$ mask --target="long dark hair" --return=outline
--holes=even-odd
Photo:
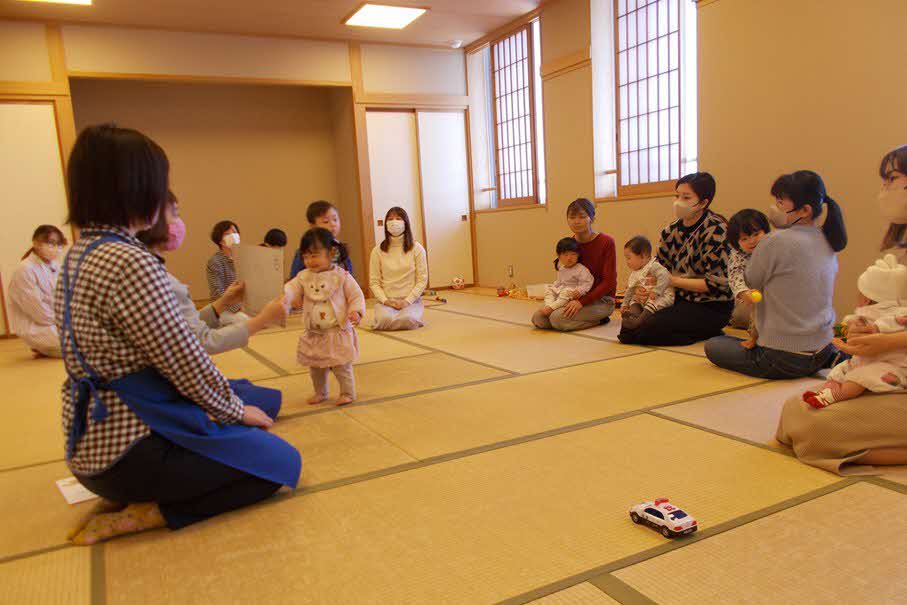
[[[401,218],[404,222],[405,226],[405,230],[403,235],[404,239],[404,253],[407,253],[414,248],[414,240],[409,217],[405,210],[399,207],[392,207],[386,213],[384,222],[385,238],[380,245],[382,251],[387,253],[391,240],[391,235],[387,228],[387,222],[390,216],[394,214]]]
[[[828,195],[824,181],[817,173],[807,170],[801,170],[778,177],[771,189],[771,195],[777,199],[786,198],[792,200],[795,210],[807,205],[811,207],[812,215],[814,219],[821,215],[823,204],[827,207],[827,217],[821,229],[831,247],[836,253],[844,250],[847,244],[847,236],[842,211],[837,202]]]
[[[57,235],[61,242],[64,246],[68,244],[67,239],[61,230],[55,226],[51,225],[40,225],[34,232],[32,239],[33,242],[38,241],[45,241],[52,235]],[[31,246],[21,258],[23,260],[29,256],[34,250],[34,245]]]
[[[322,249],[327,250],[330,257],[332,249],[336,248],[339,253],[338,264],[344,264],[349,258],[347,249],[345,245],[335,239],[333,235],[329,230],[319,227],[314,227],[305,232],[300,240],[299,251],[300,259],[307,252],[314,252]]]
[[[907,145],[903,145],[887,153],[882,159],[879,170],[879,175],[884,180],[890,172],[897,171],[907,175]],[[886,250],[896,246],[901,247],[907,247],[907,245],[901,243],[907,230],[907,225],[900,225],[891,223],[884,237],[881,249]]]
[[[742,235],[753,235],[758,232],[762,231],[767,234],[771,232],[771,226],[768,217],[763,213],[754,209],[744,209],[734,214],[728,222],[728,226],[726,238],[729,244],[736,250],[741,251],[739,241]]]
[[[574,252],[580,255],[580,246],[578,241],[572,237],[566,237],[559,240],[556,246],[556,253],[558,257],[554,261],[554,266],[556,270],[559,269],[559,257],[562,253],[569,252]]]

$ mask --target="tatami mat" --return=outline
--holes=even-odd
[[[292,373],[308,371],[298,364],[296,355],[298,342],[301,333],[298,329],[279,333],[256,335],[250,341],[249,348],[266,358],[286,371]],[[361,364],[400,358],[427,353],[425,349],[369,332],[361,328],[358,332],[360,354],[358,363]]]
[[[73,524],[93,505],[92,501],[69,506],[55,484],[56,480],[72,475],[63,461],[44,465],[0,473],[0,541],[0,558],[49,547],[66,544],[66,534]],[[4,601],[1,592],[0,601]]]
[[[106,546],[107,603],[161,602],[192,603],[254,602],[339,603],[488,603],[522,593],[663,543],[660,535],[631,523],[627,516],[628,506],[656,495],[669,495],[690,509],[707,527],[837,481],[835,477],[774,453],[649,416],[642,416],[261,506],[172,533],[161,531],[112,542]],[[646,443],[664,455],[638,455]],[[149,574],[148,569],[167,569],[167,574]]]
[[[14,561],[0,565],[0,602],[18,605],[88,605],[91,601],[90,569],[91,561],[91,550],[86,548],[68,548],[28,558]]]
[[[524,300],[474,294],[467,292],[451,291],[440,291],[439,296],[446,299],[447,303],[435,308],[442,311],[453,312],[470,315],[474,315],[531,326],[531,318],[534,312],[544,304],[540,301]]]
[[[300,486],[304,487],[362,474],[415,461],[413,457],[342,412],[305,416],[278,422],[271,431],[293,444],[301,453],[303,461]]]
[[[639,352],[643,349],[592,339],[577,338],[571,335],[505,323],[494,320],[471,317],[428,309],[425,313],[426,327],[418,330],[392,333],[394,337],[416,344],[427,346],[497,367],[523,373],[556,368],[583,362],[613,358]]]
[[[10,352],[0,360],[0,372],[3,388],[3,402],[0,406],[0,470],[62,459],[64,444],[61,422],[61,389],[66,375],[62,361],[48,358],[33,360],[29,351],[23,349]]]
[[[763,604],[792,603],[851,603],[863,605],[907,602],[907,576],[904,571],[907,548],[907,499],[901,494],[866,483],[860,483],[617,572],[616,576],[660,604],[695,605],[714,602]]]
[[[216,365],[226,377],[235,379],[244,378],[253,381],[273,377],[279,374],[245,351],[239,349],[220,354],[212,357]]]
[[[362,402],[412,393],[509,375],[503,372],[441,353],[428,353],[414,356],[356,366],[355,371],[358,401]],[[339,391],[338,383],[332,374],[329,380],[330,399],[326,403],[315,406],[308,405],[306,401],[315,393],[308,372],[259,382],[261,385],[282,390],[283,394],[282,414],[292,414],[330,406]]]
[[[619,605],[618,601],[616,601],[599,589],[587,582],[585,582],[536,600],[531,601],[529,605]]]
[[[421,395],[375,405],[349,409],[347,413],[421,459],[602,418],[626,412],[755,383],[755,379],[718,369],[695,357],[654,350],[635,356],[576,366],[446,391]]]
[[[781,409],[785,401],[794,395],[801,394],[811,387],[822,384],[821,380],[812,378],[790,381],[774,381],[738,391],[703,398],[659,409],[658,413],[717,431],[733,435],[755,442],[765,444],[773,443]]]

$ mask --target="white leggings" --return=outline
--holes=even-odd
[[[386,331],[407,330],[412,330],[423,326],[422,318],[424,307],[421,299],[419,299],[401,310],[398,310],[380,303],[375,305],[375,320],[373,325],[373,329]]]

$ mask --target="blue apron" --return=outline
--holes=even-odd
[[[87,377],[78,378],[69,373],[74,414],[66,445],[66,459],[72,459],[76,445],[86,431],[89,408],[94,421],[103,422],[109,412],[98,394],[99,390],[113,391],[141,421],[153,431],[172,442],[195,453],[262,479],[296,488],[301,470],[300,452],[284,440],[261,429],[240,425],[223,425],[210,420],[203,408],[183,396],[168,380],[152,366],[105,383],[80,353],[71,322],[71,299],[81,263],[88,254],[102,244],[116,241],[131,244],[124,236],[111,232],[87,231],[83,235],[102,235],[99,239],[87,246],[77,261],[70,282],[68,254],[62,269],[64,304],[61,339],[64,350],[67,343],[71,344],[72,351]],[[246,380],[229,381],[235,394],[247,404],[257,406],[275,419],[281,404],[281,391],[256,386]]]

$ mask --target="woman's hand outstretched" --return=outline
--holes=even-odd
[[[261,428],[267,430],[273,426],[274,422],[266,413],[256,406],[252,406],[246,405],[244,409],[242,424],[249,426]]]

